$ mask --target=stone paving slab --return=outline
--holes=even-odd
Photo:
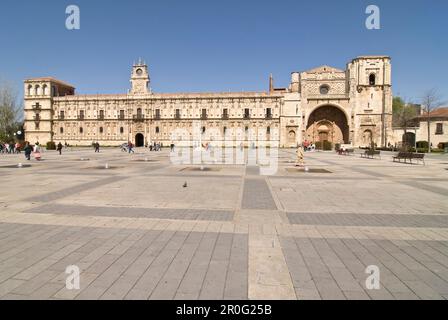
[[[67,215],[90,215],[97,216],[120,217],[150,218],[159,219],[190,220],[223,221],[232,221],[234,213],[231,211],[218,210],[168,209],[148,208],[126,207],[109,207],[87,206],[80,206],[60,204],[50,204],[42,206],[34,207],[26,210],[23,212],[36,213],[49,213]]]
[[[395,243],[385,240],[323,239],[316,239],[312,240],[288,237],[281,237],[280,240],[287,264],[292,277],[294,286],[299,297],[318,299],[353,299],[356,292],[361,298],[382,299],[403,299],[408,298],[431,299],[441,299],[448,290],[448,282],[446,278],[446,272],[440,272],[447,268],[437,263],[424,251],[420,251],[416,247],[436,245],[448,246],[448,242],[414,241],[395,241]],[[365,269],[371,264],[379,266],[381,286],[379,290],[367,289],[365,283],[367,276]],[[420,262],[424,260],[432,260],[435,264],[425,266]],[[383,247],[387,247],[391,250],[385,251]]]
[[[107,184],[122,180],[125,177],[113,176],[102,179],[78,185],[57,191],[42,195],[28,198],[24,199],[24,201],[33,202],[49,202],[70,196],[78,192],[84,192],[90,189],[98,188]]]
[[[91,236],[101,234],[97,228],[77,228],[72,232],[73,227],[65,227],[62,231],[71,241],[76,240],[77,245],[64,250],[67,255],[54,255],[50,249],[36,259],[8,273],[9,278],[0,283],[0,298],[4,298],[8,295],[28,296],[32,298],[120,299],[127,298],[174,299],[177,294],[194,294],[198,297],[221,299],[228,298],[248,299],[248,293],[248,239],[247,235],[237,235],[221,233],[139,231],[137,237],[132,231],[125,235],[118,229],[106,229],[106,238],[96,244]],[[78,265],[81,270],[81,290],[72,292],[65,289],[64,274],[67,265]],[[42,246],[44,239],[39,241],[36,237],[33,247]],[[5,269],[2,264],[0,276],[10,269]],[[39,231],[35,230],[30,236],[39,235]],[[12,225],[8,228],[20,228],[20,225]],[[45,258],[46,254],[53,258]]]
[[[243,195],[242,206],[243,209],[254,209],[273,210],[278,209],[276,205],[266,181],[263,179],[245,179]]]
[[[378,226],[399,227],[448,228],[448,215],[439,215],[395,214],[370,214],[318,213],[298,213],[288,212],[286,214],[291,224],[312,225],[323,225],[346,226]]]

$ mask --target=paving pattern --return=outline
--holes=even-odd
[[[43,162],[25,161],[22,155],[0,155],[1,186],[0,193],[0,299],[330,299],[448,299],[448,155],[427,156],[426,166],[392,163],[392,154],[386,153],[379,159],[361,159],[359,155],[341,156],[326,152],[305,153],[305,161],[311,172],[293,170],[295,150],[280,150],[278,172],[271,176],[262,176],[250,157],[247,165],[204,165],[205,171],[199,165],[171,165],[168,151],[156,152],[141,149],[132,155],[104,147],[99,155],[88,149],[73,149],[60,156],[55,152],[45,152]],[[73,265],[80,269],[80,288],[71,290],[67,286],[66,268]],[[371,288],[366,283],[370,275],[366,270],[373,265],[379,269],[379,289]],[[19,162],[30,164],[29,168],[15,168]]]
[[[36,207],[26,210],[26,212],[33,213],[48,213],[68,215],[90,215],[97,216],[120,217],[150,218],[161,219],[199,220],[212,221],[232,221],[234,213],[232,211],[191,209],[167,209],[149,208],[127,207],[108,207],[68,205],[62,204],[49,204],[40,207]]]
[[[350,226],[373,226],[396,227],[415,227],[438,228],[448,228],[448,215],[438,215],[394,214],[348,214],[340,213],[336,214],[326,213],[292,213],[288,212],[287,215],[290,223],[302,225],[317,225]]]
[[[276,210],[277,208],[273,199],[270,191],[266,181],[261,179],[251,179],[247,178],[249,179],[245,179],[243,195],[242,209],[255,209]]]

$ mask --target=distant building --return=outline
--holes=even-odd
[[[393,139],[392,119],[391,62],[388,56],[362,56],[352,60],[344,70],[323,66],[303,72],[292,72],[289,88],[275,88],[272,75],[269,80],[269,89],[265,92],[183,93],[156,93],[149,89],[150,78],[147,64],[140,62],[133,65],[131,76],[131,90],[126,94],[100,95],[77,95],[73,86],[52,78],[35,78],[24,81],[25,128],[27,140],[45,143],[49,141],[66,142],[72,145],[89,145],[96,140],[102,145],[117,145],[131,140],[137,147],[156,141],[167,145],[172,141],[177,144],[191,145],[194,133],[193,123],[201,120],[201,133],[205,138],[220,142],[225,135],[235,145],[248,144],[247,137],[250,133],[256,136],[259,140],[276,141],[280,147],[294,147],[306,140],[313,142],[350,143],[356,146],[367,146],[374,142],[379,146],[385,145]],[[182,129],[183,135],[174,138],[170,135],[177,129]]]
[[[418,141],[428,141],[428,116],[422,107],[418,116],[412,120],[412,122],[406,130],[406,134],[407,138],[405,138],[405,133],[403,128],[394,128],[393,133],[393,139],[397,145],[401,145],[405,140],[412,146]],[[429,118],[430,122],[430,140],[433,148],[437,148],[439,143],[448,143],[448,107],[440,107],[430,112]]]

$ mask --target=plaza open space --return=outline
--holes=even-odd
[[[67,148],[60,155],[55,151],[44,151],[41,161],[26,161],[23,154],[0,154],[0,299],[448,299],[448,155],[426,155],[424,163],[408,164],[393,162],[394,153],[382,152],[380,158],[364,159],[359,149],[349,155],[339,155],[334,152],[305,152],[306,170],[294,166],[296,159],[295,149],[280,149],[278,153],[278,171],[273,175],[261,175],[259,166],[218,164],[214,165],[172,164],[169,149],[151,153],[147,148],[136,148],[134,155],[122,151],[118,148],[102,148],[98,154],[92,148]],[[67,288],[68,266],[77,266],[80,271],[80,288],[72,290]],[[372,266],[378,267],[380,288],[369,287],[367,269]]]

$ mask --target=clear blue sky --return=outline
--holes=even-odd
[[[0,78],[12,81],[22,95],[22,80],[29,77],[52,76],[75,85],[78,93],[125,93],[129,87],[130,68],[134,60],[142,57],[149,63],[153,90],[157,92],[267,90],[269,73],[273,73],[276,86],[288,86],[291,71],[301,71],[325,64],[342,68],[353,58],[359,55],[386,54],[393,58],[393,93],[418,100],[426,89],[436,87],[448,100],[448,0],[371,0],[321,0],[317,1],[283,0],[223,0],[219,1],[173,0],[164,1],[48,0],[34,1],[2,0],[0,4]],[[81,31],[68,31],[65,27],[65,7],[76,3],[81,9]],[[378,5],[381,10],[381,30],[366,30],[365,25],[365,10],[368,4]]]

